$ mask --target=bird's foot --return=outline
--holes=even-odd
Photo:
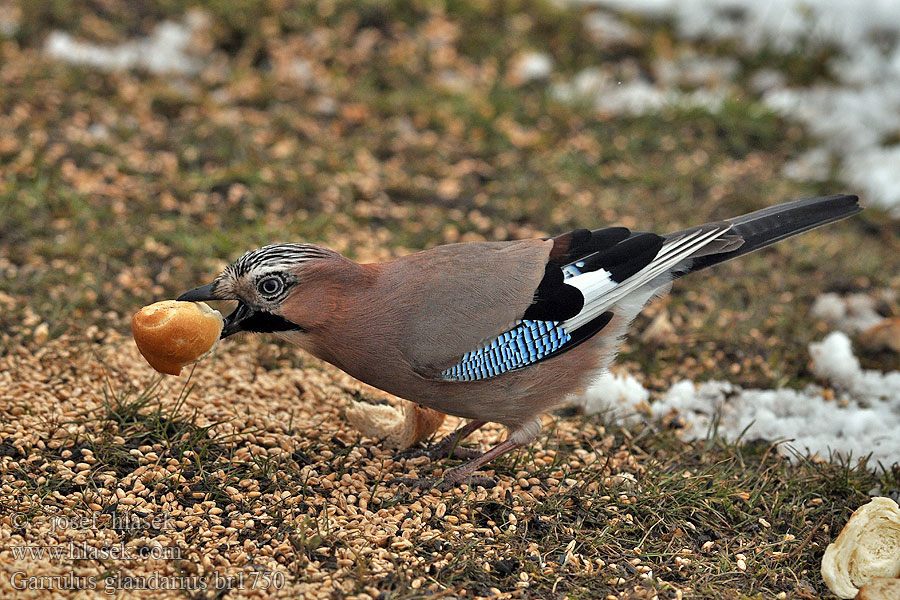
[[[458,445],[461,440],[484,424],[480,421],[472,421],[462,428],[446,437],[438,443],[424,449],[418,449],[411,452],[406,451],[406,456],[428,456],[433,460],[450,456],[466,459],[466,463],[445,471],[442,480],[436,484],[437,490],[446,491],[462,483],[467,483],[471,486],[481,486],[487,489],[493,488],[497,485],[496,481],[490,477],[473,475],[478,469],[500,455],[521,445],[521,443],[508,439],[485,453],[475,449],[465,448]],[[395,483],[427,489],[432,489],[436,485],[432,480],[426,479],[404,477],[391,480],[391,484]]]
[[[449,436],[436,443],[423,448],[412,448],[404,450],[398,453],[398,458],[415,458],[423,456],[427,456],[430,461],[434,461],[450,457],[454,457],[463,460],[470,460],[481,456],[482,451],[476,448],[471,448],[460,446],[457,440]]]
[[[460,484],[468,483],[471,489],[477,486],[481,486],[486,489],[490,489],[496,486],[497,482],[491,477],[475,474],[476,469],[483,464],[482,459],[483,455],[476,459],[445,471],[441,480],[437,485],[437,489],[441,491],[447,491]]]
[[[493,479],[481,476],[476,476],[475,472],[498,456],[522,445],[512,439],[508,439],[493,448],[468,462],[448,470],[444,474],[441,482],[437,487],[442,491],[449,489],[458,484],[467,482],[472,486],[480,485],[488,489],[493,487],[497,484]]]
[[[466,448],[459,445],[461,441],[486,423],[483,421],[472,420],[459,429],[449,434],[439,442],[431,445],[424,449],[418,449],[412,452],[412,457],[423,456],[428,456],[431,461],[451,457],[455,457],[464,460],[472,460],[481,456],[482,452],[477,449]]]

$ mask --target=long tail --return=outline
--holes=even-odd
[[[840,195],[800,199],[765,208],[745,215],[725,220],[733,226],[718,240],[718,244],[710,244],[696,254],[675,273],[676,278],[752,252],[784,239],[856,214],[863,210],[856,195]],[[682,235],[686,232],[678,232],[664,236],[668,238]]]

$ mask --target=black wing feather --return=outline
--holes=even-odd
[[[574,265],[582,272],[604,269],[610,272],[615,281],[623,281],[651,262],[662,246],[663,238],[651,233],[632,234],[626,227],[610,227],[591,231],[584,229],[575,230],[553,238],[554,244],[543,278],[535,292],[533,303],[523,315],[524,319],[555,321],[564,321],[577,315],[584,308],[584,298],[580,290],[573,286],[566,284],[563,268]]]
[[[662,236],[651,233],[636,233],[623,241],[602,252],[596,254],[584,260],[584,267],[579,270],[583,272],[593,271],[603,269],[610,273],[611,278],[617,282],[621,282],[632,276],[652,262],[659,252],[665,240]]]
[[[580,290],[564,283],[564,275],[560,265],[549,262],[546,267],[544,276],[535,293],[533,302],[525,312],[523,318],[528,320],[563,321],[577,315],[582,309],[584,305],[584,298]]]

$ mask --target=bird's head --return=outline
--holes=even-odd
[[[304,327],[287,308],[290,299],[300,288],[306,272],[324,259],[328,259],[338,255],[329,250],[308,244],[285,243],[266,246],[248,252],[225,269],[213,282],[182,294],[178,299],[184,301],[238,300],[238,306],[226,317],[221,337],[224,338],[242,331],[255,332],[270,332],[282,334],[303,333]]]

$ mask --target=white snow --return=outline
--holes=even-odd
[[[694,86],[707,86],[713,88],[733,80],[738,74],[740,70],[740,63],[734,57],[714,57],[702,55],[692,54],[678,57],[674,60],[657,60],[654,64],[654,73],[659,82],[668,86],[677,85]]]
[[[796,180],[826,181],[830,174],[831,164],[831,155],[826,148],[813,148],[798,156],[784,165],[783,172],[786,176]]]
[[[602,45],[608,46],[626,43],[639,39],[639,32],[630,25],[612,14],[604,11],[595,11],[585,15],[584,24],[585,28],[594,39]]]
[[[130,40],[114,46],[104,46],[80,41],[64,31],[54,31],[46,38],[45,51],[51,56],[65,62],[85,65],[108,71],[119,71],[137,68],[142,68],[154,74],[174,73],[181,74],[193,74],[201,68],[201,62],[187,52],[194,32],[202,23],[202,19],[194,17],[192,12],[183,24],[165,20],[156,27],[150,36]]]
[[[642,79],[618,80],[606,71],[596,68],[588,68],[577,74],[572,82],[558,84],[552,89],[556,97],[564,101],[590,101],[596,109],[614,114],[639,115],[659,110],[665,106],[675,105],[704,107],[710,110],[718,110],[724,98],[724,94],[704,89],[688,93],[684,93],[668,86],[656,85]]]
[[[784,389],[744,389],[724,381],[711,381],[698,384],[688,381],[677,382],[658,400],[648,405],[653,418],[658,419],[676,412],[685,425],[680,435],[686,440],[703,439],[714,433],[730,440],[763,439],[779,443],[778,450],[792,457],[793,451],[818,455],[823,458],[861,458],[871,455],[867,466],[874,468],[900,463],[900,371],[885,373],[862,369],[852,351],[850,339],[843,332],[832,332],[820,342],[809,344],[813,372],[837,391],[836,395],[828,394],[820,387],[811,385],[802,390]],[[606,375],[595,382],[580,399],[587,411],[611,410],[620,422],[627,423],[646,411],[649,392],[629,375]]]
[[[894,216],[900,216],[900,145],[895,145],[888,147],[874,147],[861,151],[857,154],[845,157],[840,173],[841,178],[866,198],[870,198],[883,206],[890,208]]]
[[[552,58],[547,54],[539,52],[527,52],[516,58],[513,63],[510,75],[511,79],[520,84],[535,81],[543,80],[549,77],[552,72],[553,66]]]
[[[883,399],[893,404],[896,417],[900,418],[900,371],[893,371],[886,373],[862,369],[858,360],[853,354],[850,339],[842,332],[832,332],[822,342],[810,344],[810,354],[813,361],[812,370],[818,376],[828,381],[857,400],[874,402]],[[900,444],[900,428],[898,428],[896,436]]]
[[[812,316],[822,320],[840,331],[853,334],[862,332],[879,323],[885,318],[877,312],[879,301],[891,302],[896,298],[896,294],[891,290],[887,289],[871,294],[855,293],[843,295],[831,292],[822,294],[817,297],[811,309]]]
[[[600,3],[627,13],[639,14],[651,17],[672,17],[680,34],[692,39],[738,40],[747,50],[755,50],[767,45],[786,51],[802,48],[804,44],[833,43],[846,48],[853,47],[879,32],[890,29],[900,21],[896,0],[641,0],[610,0]]]
[[[837,159],[836,175],[870,203],[880,205],[900,216],[900,143],[896,143],[900,129],[900,2],[893,0],[571,0],[576,4],[588,4],[627,14],[672,19],[680,37],[695,40],[734,40],[745,51],[754,52],[768,46],[784,52],[805,51],[810,48],[835,47],[839,54],[827,65],[835,81],[790,89],[777,76],[777,72],[767,68],[751,77],[751,86],[769,107],[801,122],[822,141],[822,151],[802,157],[786,166],[786,176],[803,179],[822,180],[831,173],[831,157]],[[679,81],[670,78],[668,87],[665,82],[623,81],[625,92],[616,92],[608,85],[598,87],[596,107],[621,114],[635,114],[656,110],[668,104],[694,101],[672,88]],[[709,57],[705,66],[701,57],[693,75],[702,75],[704,69],[722,57]],[[716,81],[708,89],[715,94],[722,93]],[[589,29],[597,18],[591,13],[585,22]]]
[[[646,406],[651,394],[633,376],[625,374],[621,375],[608,372],[604,372],[594,380],[590,386],[578,400],[588,413],[605,412],[611,412],[618,422],[626,423],[634,421]]]
[[[572,0],[573,4],[597,6],[602,6],[614,9],[627,14],[629,13],[661,18],[671,13],[675,3],[674,0]]]
[[[784,87],[786,82],[786,76],[781,72],[774,69],[764,68],[754,72],[750,79],[749,84],[752,91],[759,94]]]

